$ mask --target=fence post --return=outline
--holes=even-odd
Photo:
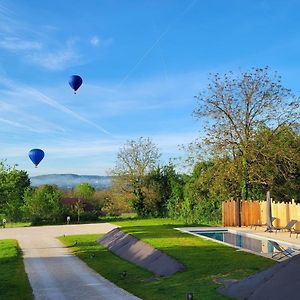
[[[271,232],[272,232],[272,200],[270,196],[270,191],[267,191],[266,197],[266,201],[267,211],[266,209],[267,215],[267,227],[266,231]]]
[[[236,210],[235,208],[236,213],[235,218],[235,222],[238,227],[241,227],[241,211],[240,207],[241,207],[240,199],[239,198],[236,202],[235,200]]]
[[[225,201],[223,201],[222,204],[222,226],[225,226]]]

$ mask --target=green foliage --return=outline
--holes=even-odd
[[[292,127],[287,125],[283,125],[274,130],[267,127],[261,127],[257,132],[253,142],[257,145],[252,150],[250,163],[252,172],[249,174],[250,182],[250,189],[259,189],[264,195],[267,190],[271,190],[272,198],[283,201],[288,201],[292,199],[300,200],[300,137],[298,132]]]
[[[62,215],[62,210],[60,202],[62,195],[61,191],[55,186],[51,185],[42,185],[36,188],[27,188],[25,192],[24,199],[25,203],[23,208],[26,216],[33,224],[50,223],[56,223],[61,219]]]
[[[81,183],[75,187],[74,192],[74,193],[76,197],[81,198],[88,201],[92,199],[95,192],[95,189],[91,184],[87,183]]]
[[[0,240],[0,263],[1,267],[0,276],[0,299],[17,299],[30,300],[34,299],[31,287],[28,280],[23,263],[22,254],[15,240]]]
[[[124,182],[123,178],[115,177],[113,179],[113,184],[111,189],[109,193],[105,198],[105,203],[103,209],[103,214],[107,214],[111,216],[118,216],[122,214],[123,213],[129,213],[133,211],[132,205],[131,204],[132,196],[132,192],[125,188],[126,189],[123,188],[124,184]]]
[[[176,172],[173,165],[169,164],[169,165],[158,167],[147,175],[145,178],[145,209],[148,215],[155,217],[163,217],[169,215],[173,215],[173,211],[169,211],[175,206],[177,202],[180,202],[183,198],[183,181],[182,177],[178,174]],[[172,203],[173,205],[169,204]]]
[[[145,190],[145,176],[157,167],[160,155],[157,146],[148,138],[141,137],[136,140],[129,140],[119,151],[117,155],[117,161],[115,167],[111,170],[111,174],[117,179],[113,181],[113,186],[114,190],[123,193],[131,194],[130,201],[131,205],[138,215],[145,216],[148,214],[147,206],[145,203],[146,199]],[[117,190],[114,186],[117,185]]]
[[[220,162],[218,165],[211,161],[209,162],[202,162],[196,165],[191,176],[186,176],[185,179],[184,191],[182,200],[175,203],[176,207],[171,206],[174,202],[169,203],[168,209],[172,212],[176,211],[176,216],[174,213],[169,215],[178,219],[184,220],[187,223],[200,223],[204,222],[209,223],[219,223],[221,220],[221,201],[228,198],[227,197],[224,186],[224,180],[222,180],[222,184],[220,184],[220,179],[219,175],[216,171],[216,166],[220,166]]]
[[[22,216],[22,212],[20,208],[23,204],[23,197],[25,189],[30,186],[30,180],[26,171],[21,170],[17,170],[15,167],[11,167],[4,164],[4,162],[0,162],[0,213],[5,214],[6,218],[15,221],[21,220]]]
[[[75,187],[74,191],[69,192],[65,193],[64,198],[77,198],[76,203],[72,204],[68,204],[64,205],[64,220],[68,216],[70,216],[72,221],[75,220],[79,223],[81,221],[96,221],[102,214],[106,213],[102,211],[111,199],[111,193],[110,189],[95,191],[94,187],[88,183],[81,183]]]
[[[259,175],[257,168],[263,162],[262,168],[268,169],[270,163],[268,159],[274,162],[279,160],[279,164],[283,163],[287,168],[285,174],[291,174],[294,168],[292,164],[285,163],[292,158],[284,159],[283,148],[276,147],[272,149],[268,146],[271,144],[275,145],[278,140],[277,133],[287,126],[291,129],[297,127],[300,119],[299,100],[290,90],[282,86],[280,77],[276,74],[271,74],[267,66],[266,68],[253,68],[249,71],[236,75],[231,72],[223,75],[217,74],[211,76],[209,86],[197,98],[199,104],[194,112],[196,118],[207,119],[206,134],[204,144],[210,147],[206,156],[221,158],[228,155],[236,167],[239,183],[239,190],[241,199],[249,199],[251,195],[251,185],[253,185],[253,175]],[[262,127],[271,130],[267,139],[259,139],[263,147],[257,147],[257,137]],[[271,178],[262,178],[260,184],[269,184],[266,180]],[[280,140],[280,147],[285,145],[286,140]],[[258,163],[257,157],[261,158]]]

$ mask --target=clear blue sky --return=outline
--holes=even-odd
[[[177,156],[179,152],[177,145],[186,144],[201,134],[201,124],[191,116],[195,105],[194,96],[206,86],[208,73],[245,70],[253,66],[268,66],[282,75],[284,85],[299,95],[300,85],[300,33],[300,1],[260,1],[144,0],[88,0],[84,1],[56,0],[0,0],[0,159],[6,159],[9,164],[17,163],[20,169],[26,170],[30,176],[53,173],[69,173],[105,175],[107,170],[115,163],[117,150],[129,139],[135,139],[141,136],[151,138],[158,146],[162,154],[162,160]],[[33,148],[42,148],[47,155],[36,170],[27,156],[28,151]],[[84,82],[77,95],[73,95],[68,83],[69,75],[80,74]]]

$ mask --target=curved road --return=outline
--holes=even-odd
[[[53,299],[53,300],[82,299],[88,300],[92,299],[135,300],[139,299],[113,284],[98,274],[70,252],[56,237],[66,235],[93,233],[106,233],[117,226],[107,223],[100,224],[68,225],[34,227],[10,228],[0,229],[0,239],[17,239],[23,252],[25,268],[36,300],[40,300]]]

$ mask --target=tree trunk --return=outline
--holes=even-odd
[[[248,165],[247,157],[243,156],[242,161],[242,175],[241,190],[241,194],[242,200],[247,200],[249,195],[249,182]]]

